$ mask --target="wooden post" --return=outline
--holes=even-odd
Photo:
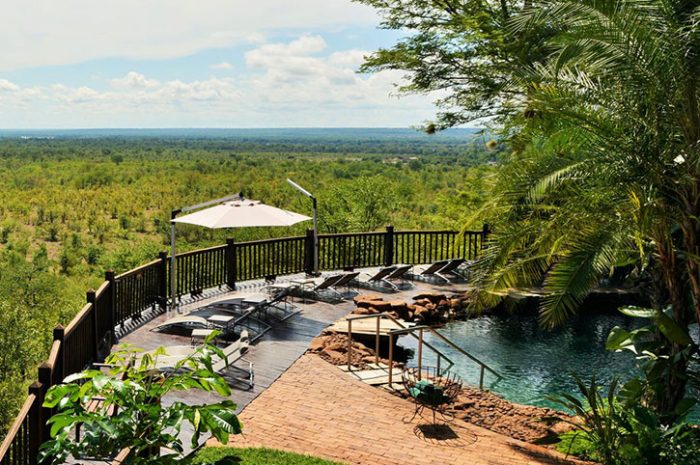
[[[389,266],[393,264],[394,246],[394,228],[391,224],[386,227],[386,232],[384,236],[384,266]]]
[[[483,390],[484,376],[484,365],[481,365],[480,368],[480,379],[479,384],[480,390],[484,391]]]
[[[52,367],[46,361],[38,367],[38,380],[43,388],[43,394],[45,395],[49,388],[52,387]],[[43,427],[42,432],[42,443],[49,439],[50,435],[50,427],[47,423],[48,419],[50,419],[52,415],[52,409],[46,408],[44,407],[42,411],[42,423]]]
[[[159,252],[158,257],[160,261],[159,272],[159,283],[158,300],[162,310],[166,310],[167,306],[168,298],[168,257],[167,252]]]
[[[89,289],[86,293],[86,299],[87,303],[91,305],[93,333],[93,343],[94,347],[93,354],[93,361],[99,360],[99,344],[100,338],[98,332],[99,325],[98,321],[98,317],[96,303],[96,295],[94,289]]]
[[[486,243],[488,238],[488,235],[492,232],[489,224],[484,224],[482,230],[482,236],[481,249],[483,249],[486,247]]]
[[[304,268],[307,275],[314,275],[314,232],[311,228],[306,233],[305,239],[304,254]]]
[[[65,337],[65,331],[64,327],[59,324],[53,329],[53,339],[60,342],[60,348],[59,353],[57,357],[57,364],[59,365],[54,367],[54,371],[57,373],[59,382],[62,382],[65,377],[64,374],[64,363],[65,347],[64,343]]]
[[[117,309],[116,292],[116,287],[115,274],[113,270],[109,270],[105,272],[105,278],[109,283],[108,290],[105,292],[109,292],[110,297],[109,300],[109,311],[107,312],[109,320],[109,324],[111,335],[110,345],[115,344],[117,341],[115,329],[116,313]]]
[[[227,280],[227,285],[233,290],[235,290],[237,277],[237,262],[235,242],[233,238],[228,238],[226,242],[225,263]]]
[[[40,447],[44,440],[43,434],[45,421],[42,417],[43,404],[44,400],[44,388],[40,382],[36,382],[29,386],[29,394],[36,396],[29,411],[28,432],[28,459],[29,465],[38,465],[39,451]]]

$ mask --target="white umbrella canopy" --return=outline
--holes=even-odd
[[[300,214],[267,205],[255,200],[233,200],[174,219],[173,222],[191,224],[214,229],[225,228],[263,227],[290,226],[303,221],[311,220],[311,218]]]

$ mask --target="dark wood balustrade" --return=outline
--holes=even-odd
[[[54,338],[48,360],[38,368],[38,381],[30,386],[29,394],[0,447],[0,465],[36,465],[39,446],[49,438],[46,422],[54,412],[42,406],[45,393],[50,387],[61,383],[66,376],[78,372],[103,358],[115,341],[115,328],[130,320],[140,319],[143,312],[151,308],[164,309],[170,295],[169,256],[161,252],[158,259],[118,275],[108,270],[103,284],[95,291],[87,291],[87,303],[65,328],[57,326],[52,334]],[[225,286],[234,289],[237,282],[313,271],[313,232],[308,232],[306,236],[273,239],[239,243],[229,239],[225,245],[178,254],[176,258],[176,296],[195,295],[206,289]],[[485,245],[488,232],[487,225],[480,231],[396,231],[390,226],[382,232],[319,235],[319,269],[332,270],[403,264],[422,264],[453,258],[475,259]]]

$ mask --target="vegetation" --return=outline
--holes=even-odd
[[[243,448],[221,447],[207,447],[199,451],[193,461],[194,464],[212,464],[216,463],[221,464],[260,465],[337,465],[337,462],[333,462],[305,455],[264,448]]]
[[[486,205],[496,234],[475,275],[477,307],[490,305],[504,287],[541,286],[547,294],[539,310],[543,325],[559,325],[574,313],[591,289],[611,280],[639,287],[652,298],[653,309],[630,309],[627,313],[650,318],[650,327],[630,335],[617,330],[610,335],[612,347],[633,349],[644,369],[644,377],[625,384],[620,391],[637,394],[624,412],[615,411],[610,397],[607,410],[593,416],[608,423],[588,427],[604,436],[589,438],[606,463],[642,463],[616,457],[617,445],[605,438],[626,441],[619,414],[654,416],[653,434],[683,426],[688,382],[694,378],[692,361],[698,358],[698,345],[688,336],[688,325],[700,322],[700,257],[698,253],[700,201],[700,106],[699,102],[700,36],[697,3],[672,0],[555,0],[540,2],[478,1],[359,0],[383,10],[386,27],[415,31],[392,48],[379,51],[367,60],[365,70],[400,69],[409,72],[408,93],[442,89],[447,95],[436,123],[425,126],[428,132],[488,115],[498,126],[507,149],[492,198]],[[572,405],[583,417],[601,403],[594,385],[585,405]],[[649,463],[663,463],[661,450],[652,450]],[[633,447],[651,444],[648,437]],[[645,423],[639,418],[625,421]]]
[[[226,358],[222,351],[209,343],[214,338],[213,334],[191,355],[176,363],[172,370],[164,371],[155,369],[158,357],[167,355],[163,348],[138,356],[138,351],[127,347],[114,351],[106,361],[112,367],[108,375],[99,370],[89,370],[67,377],[64,383],[53,387],[47,392],[44,406],[57,409],[57,413],[49,420],[52,439],[42,446],[43,459],[57,464],[65,462],[68,457],[106,459],[125,449],[130,449],[128,464],[153,463],[155,455],[159,464],[191,463],[192,457],[184,453],[182,441],[178,436],[185,424],[191,425],[193,433],[191,448],[197,447],[201,434],[210,433],[222,443],[226,443],[230,434],[240,434],[242,426],[235,414],[236,405],[228,400],[206,405],[189,405],[179,401],[163,406],[160,401],[170,392],[197,389],[227,397],[231,392],[228,382],[212,370],[213,360]],[[98,408],[91,411],[88,407],[94,397],[104,399]],[[79,426],[82,432],[79,438],[73,434]],[[168,453],[161,454],[161,448],[167,448]]]
[[[0,197],[0,436],[18,410],[29,382],[36,379],[36,368],[48,355],[52,328],[59,322],[66,325],[84,303],[86,289],[98,287],[109,268],[119,273],[155,258],[159,251],[168,250],[170,210],[242,191],[246,196],[309,215],[311,204],[284,181],[289,176],[319,196],[321,232],[372,230],[392,223],[400,229],[458,228],[488,194],[492,166],[485,163],[496,159],[497,152],[483,149],[483,141],[464,131],[446,138],[431,138],[381,132],[364,134],[351,131],[340,136],[280,134],[255,136],[184,138],[170,133],[169,138],[124,136],[107,138],[0,139],[0,173],[5,181]],[[232,231],[217,231],[178,225],[178,247],[180,251],[223,243],[227,236],[242,240],[303,234],[309,223],[292,228],[255,228]]]

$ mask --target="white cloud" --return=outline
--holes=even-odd
[[[5,79],[0,79],[0,91],[13,92],[20,90],[19,86]]]
[[[0,117],[0,127],[169,127],[279,127],[302,126],[330,127],[355,126],[408,126],[432,117],[434,95],[396,97],[396,83],[402,82],[402,72],[388,71],[367,75],[355,72],[368,51],[356,50],[330,51],[327,42],[319,35],[306,35],[285,43],[263,43],[245,54],[246,69],[237,70],[235,78],[221,78],[157,80],[135,71],[89,85],[68,86],[61,84],[39,87],[24,87],[0,78],[0,97],[3,107]]]
[[[148,79],[142,74],[133,71],[128,73],[124,77],[112,79],[110,82],[112,87],[118,89],[141,88],[153,88],[158,86],[159,84],[158,80]]]
[[[41,0],[3,0],[2,8],[3,26],[0,30],[0,71],[31,67],[68,64],[109,57],[121,57],[141,59],[162,59],[185,56],[210,48],[231,46],[240,43],[260,43],[268,32],[278,30],[302,30],[329,31],[348,26],[372,26],[378,23],[376,12],[372,8],[346,0],[306,0],[295,2],[287,0],[259,0],[252,4],[246,0],[132,0],[110,1],[74,0],[51,1]]]
[[[216,70],[228,70],[233,69],[233,65],[228,62],[225,61],[210,65],[210,68]]]

